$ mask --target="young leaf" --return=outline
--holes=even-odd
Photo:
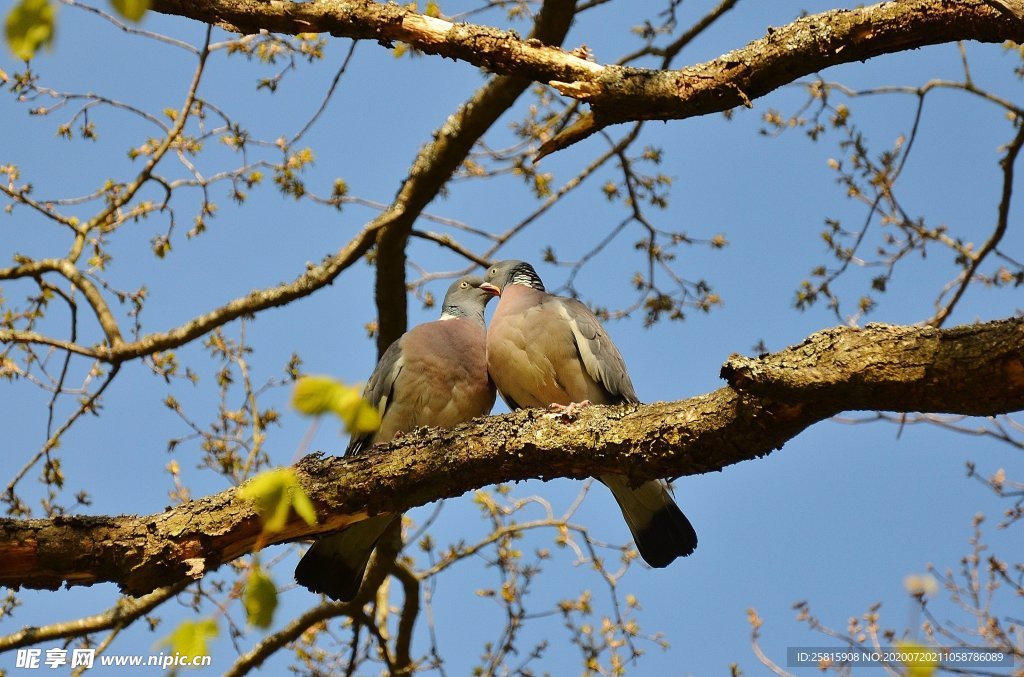
[[[241,499],[253,501],[267,532],[281,531],[287,522],[290,511],[293,507],[296,513],[309,524],[316,524],[315,510],[308,496],[301,487],[292,468],[279,468],[261,473],[237,490],[237,494]]]
[[[347,401],[343,409],[339,410],[338,414],[342,419],[348,432],[354,434],[375,432],[381,425],[381,420],[378,409],[361,397],[357,397],[354,401]]]
[[[257,568],[249,576],[243,596],[243,603],[246,610],[248,622],[253,626],[264,629],[268,629],[272,622],[274,612],[278,604],[278,594],[276,585],[263,569]]]
[[[342,420],[347,431],[355,434],[375,431],[380,425],[380,417],[375,407],[363,399],[357,389],[343,384],[332,378],[325,376],[304,376],[297,381],[293,390],[292,405],[300,412],[309,415],[321,415],[327,413],[334,413]]]
[[[140,21],[150,6],[150,0],[110,0],[111,4],[117,13],[130,21],[136,22]]]
[[[296,484],[292,494],[292,507],[298,516],[302,518],[308,525],[313,525],[317,523],[316,513],[312,502],[300,485]]]
[[[176,653],[186,656],[192,657],[209,655],[208,640],[216,638],[219,632],[215,619],[204,619],[197,621],[184,620],[178,625],[168,638],[162,641],[160,646],[168,646]]]
[[[48,0],[21,0],[11,9],[6,18],[6,37],[9,47],[19,59],[30,60],[39,47],[51,44],[54,36],[55,15],[56,11]]]
[[[345,395],[346,388],[339,382],[332,378],[325,376],[303,376],[296,381],[292,398],[292,406],[304,415],[316,416],[331,412],[336,401]]]

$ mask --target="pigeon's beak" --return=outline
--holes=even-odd
[[[485,283],[481,284],[479,288],[496,297],[500,297],[501,292],[499,288],[489,283]]]

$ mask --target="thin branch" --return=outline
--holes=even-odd
[[[562,185],[555,193],[551,195],[536,209],[526,217],[497,236],[495,244],[482,254],[482,259],[492,259],[508,241],[538,219],[568,193],[579,187],[587,179],[636,140],[642,127],[642,123],[638,123],[613,146],[592,161],[577,174]]]
[[[35,200],[29,197],[27,189],[16,190],[11,180],[7,185],[0,183],[0,192],[6,195],[15,202],[19,202],[30,207],[44,216],[49,219],[70,227],[73,231],[78,232],[79,227],[76,220],[61,214],[45,204]]]
[[[149,612],[184,589],[190,581],[182,581],[175,584],[161,588],[140,597],[123,597],[109,610],[95,615],[64,622],[38,627],[28,626],[17,632],[0,637],[0,652],[64,638],[75,637],[94,632],[123,627]]]
[[[84,400],[78,408],[47,440],[44,444],[22,468],[8,484],[4,492],[6,496],[13,496],[15,487],[38,461],[55,448],[66,431],[84,414],[93,411],[96,404],[100,397],[116,376],[120,369],[119,365],[114,365],[104,382],[88,398]]]
[[[354,54],[358,41],[353,40],[345,57],[339,69],[336,73],[316,112],[306,123],[301,130],[294,135],[291,140],[290,145],[294,145],[310,130],[326,109],[328,104],[332,98],[341,78],[345,73]]]
[[[72,351],[66,351],[58,380],[53,389],[52,396],[48,404],[47,424],[46,429],[47,438],[51,436],[53,431],[53,422],[56,404],[59,397],[64,391],[64,385],[67,375],[72,355]],[[73,345],[77,339],[77,304],[72,297],[58,287],[47,284],[40,279],[39,283],[42,289],[47,289],[60,296],[67,303],[70,313],[70,336],[69,343]]]
[[[1013,184],[1016,159],[1024,143],[1024,122],[1019,117],[1015,123],[1019,126],[1015,138],[1007,148],[1006,154],[1000,162],[1003,172],[1003,182],[1001,199],[998,208],[998,218],[995,230],[978,252],[971,256],[970,264],[962,273],[960,283],[952,297],[927,323],[931,326],[940,327],[949,316],[972,282],[976,272],[984,260],[995,250],[1006,233],[1009,223],[1010,209],[1013,193]]]
[[[338,616],[350,615],[359,608],[356,604],[350,603],[329,602],[310,609],[293,620],[280,630],[265,637],[250,650],[241,656],[225,673],[225,677],[240,677],[259,667],[271,656],[280,649],[299,638],[307,630],[317,624]]]
[[[668,68],[668,62],[697,37],[737,4],[738,0],[722,0],[719,4],[677,38],[667,45],[663,47],[648,46],[631,53],[619,60],[619,64],[628,64],[644,56],[660,56],[664,58],[662,68]]]
[[[67,352],[93,358],[98,358],[106,354],[106,350],[85,347],[71,342],[30,331],[10,330],[0,330],[0,343],[6,344],[12,343],[48,345]]]
[[[118,363],[138,358],[160,351],[179,347],[242,316],[285,305],[297,299],[302,298],[331,283],[345,270],[360,259],[373,245],[377,233],[388,221],[383,215],[368,224],[351,240],[338,251],[324,259],[320,264],[308,267],[303,274],[290,283],[251,292],[204,314],[200,315],[177,327],[169,330],[145,335],[133,342],[123,343],[115,349],[103,349],[102,356],[107,361]]]
[[[490,260],[479,255],[467,248],[457,241],[449,234],[414,229],[409,232],[411,236],[416,237],[433,242],[458,254],[469,261],[483,267],[487,267],[491,264]]]
[[[212,26],[207,26],[203,46],[198,55],[198,62],[186,95],[184,103],[177,115],[172,126],[159,146],[155,149],[142,169],[131,184],[113,198],[105,209],[90,219],[85,228],[86,232],[105,225],[112,215],[131,200],[135,195],[149,180],[155,167],[178,139],[190,117],[209,52],[209,48]]]
[[[411,654],[411,647],[414,626],[419,614],[420,606],[420,581],[413,571],[407,566],[397,561],[392,566],[391,573],[401,582],[404,596],[404,601],[396,632],[395,645],[395,666],[400,674],[410,674],[415,670]]]
[[[59,273],[80,290],[92,308],[98,322],[103,331],[109,346],[117,345],[123,343],[118,325],[104,297],[93,283],[69,259],[43,259],[24,262],[16,266],[0,269],[0,279],[15,279],[27,277],[39,278],[46,273],[51,272]],[[91,356],[103,355],[109,352],[109,348],[95,348],[91,351],[72,343],[62,342],[58,346],[55,339],[45,339],[38,342],[56,346],[69,351]],[[19,332],[11,330],[0,331],[0,340],[23,342],[33,341],[34,334],[30,332]]]
[[[130,35],[137,35],[156,40],[189,52],[195,55],[199,55],[199,51],[192,45],[165,35],[139,29],[122,21],[110,14],[92,6],[72,0],[60,0],[63,4],[81,9],[94,14],[108,21],[121,30]]]

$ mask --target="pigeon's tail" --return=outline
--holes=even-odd
[[[611,490],[618,503],[641,556],[651,566],[657,568],[665,567],[678,557],[690,555],[696,548],[698,540],[694,528],[673,500],[665,483],[659,480],[646,482],[637,487],[630,487],[626,476],[610,475],[600,478]]]
[[[368,561],[380,537],[392,522],[401,515],[388,514],[372,517],[354,524],[337,533],[325,536],[312,545],[298,563],[295,572],[295,580],[312,592],[325,594],[333,600],[345,602],[354,599],[360,588]]]

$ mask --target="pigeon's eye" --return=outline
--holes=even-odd
[[[493,276],[493,275],[497,275],[498,270],[497,269],[495,266],[494,268],[490,269],[489,273]]]
[[[461,288],[465,289],[469,287],[468,283],[464,282],[461,283]]]

